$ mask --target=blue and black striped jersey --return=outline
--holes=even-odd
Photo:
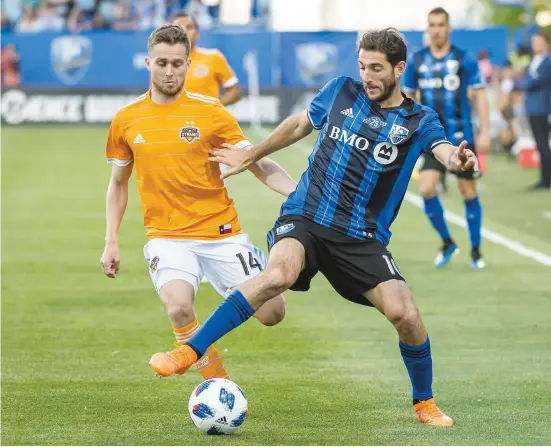
[[[382,108],[375,102],[370,101],[363,88],[362,83],[347,77],[340,77],[334,79],[322,88],[309,106],[308,115],[314,128],[321,130],[312,153],[309,157],[309,166],[302,176],[296,189],[282,206],[281,215],[302,215],[321,225],[360,240],[374,238],[388,245],[391,234],[389,229],[397,214],[406,191],[415,164],[421,153],[429,151],[442,142],[448,142],[444,131],[435,112],[404,97],[403,103],[399,107]]]

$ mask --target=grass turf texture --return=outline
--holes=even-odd
[[[453,429],[433,429],[416,422],[411,405],[410,384],[398,350],[396,333],[376,310],[356,306],[339,297],[319,274],[308,293],[287,293],[287,318],[277,327],[265,328],[253,319],[217,343],[231,377],[243,388],[249,401],[251,416],[233,437],[206,437],[192,426],[187,411],[188,396],[201,379],[195,371],[184,376],[159,380],[146,363],[154,352],[172,348],[171,328],[151,284],[141,250],[145,240],[134,179],[120,238],[122,259],[120,275],[115,281],[103,277],[99,263],[104,237],[104,199],[110,168],[104,161],[105,127],[49,127],[3,128],[2,187],[2,444],[7,445],[250,445],[455,444],[548,444],[551,440],[551,319],[551,269],[499,246],[485,242],[482,249],[489,265],[487,271],[471,271],[468,265],[468,237],[465,230],[449,227],[463,250],[448,269],[436,272],[431,265],[439,243],[422,211],[405,202],[395,225],[391,251],[414,293],[431,336],[435,373],[434,391],[441,407],[457,421]],[[500,157],[490,161],[482,195],[486,227],[550,255],[549,223],[541,214],[551,210],[549,193],[526,195],[522,189],[536,178],[535,172],[525,172]],[[282,198],[259,184],[249,172],[227,182],[244,227],[258,246],[265,249],[265,234],[276,219]],[[297,179],[303,170],[312,138],[273,157]],[[202,321],[221,301],[210,285],[202,285],[195,304]],[[463,206],[452,183],[443,203],[447,208],[463,215]],[[262,136],[249,129],[243,129],[253,142]]]

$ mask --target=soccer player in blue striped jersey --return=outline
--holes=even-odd
[[[411,381],[414,410],[420,422],[438,426],[450,426],[454,423],[434,402],[432,390],[432,364],[430,340],[411,293],[387,246],[391,237],[390,226],[397,215],[416,161],[421,154],[431,152],[452,171],[463,171],[477,167],[476,157],[463,141],[458,148],[449,142],[435,112],[414,102],[401,93],[399,83],[406,64],[407,50],[405,42],[397,30],[391,28],[366,32],[358,43],[359,81],[346,77],[335,78],[322,88],[307,110],[293,115],[280,124],[269,137],[248,151],[222,149],[213,151],[210,160],[231,166],[222,178],[241,172],[254,162],[307,136],[316,128],[320,132],[306,169],[296,189],[284,204],[273,229],[268,233],[269,259],[265,270],[255,278],[244,283],[223,302],[188,343],[170,352],[155,354],[150,361],[152,368],[161,376],[183,373],[202,356],[208,346],[245,321],[265,302],[287,289],[306,291],[315,275],[320,271],[342,297],[358,304],[377,308],[395,328],[398,334],[400,351]]]
[[[489,111],[484,82],[479,71],[476,58],[471,54],[451,44],[449,37],[450,30],[449,15],[443,8],[435,8],[428,13],[428,32],[430,41],[429,45],[413,55],[407,65],[402,82],[403,90],[414,97],[415,91],[420,91],[420,102],[436,111],[446,131],[447,138],[454,144],[459,144],[462,140],[466,140],[471,150],[475,151],[475,139],[471,117],[472,113],[469,101],[469,92],[473,92],[480,121],[480,127],[476,148],[481,153],[487,152],[489,145]],[[434,157],[428,154],[423,156],[423,163],[420,169],[419,179],[420,191],[423,197],[425,213],[443,241],[434,263],[437,268],[446,266],[458,252],[458,246],[452,238],[444,217],[444,210],[436,191],[446,168]],[[477,174],[473,171],[457,173],[459,190],[463,198],[471,245],[471,268],[481,269],[486,266],[480,250],[482,219],[482,207],[478,197],[476,181]]]

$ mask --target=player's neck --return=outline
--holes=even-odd
[[[153,85],[150,90],[150,97],[152,101],[156,104],[164,105],[173,103],[179,99],[184,91],[184,87],[178,94],[173,96],[169,96],[165,95],[159,92]]]
[[[397,107],[401,105],[404,99],[401,92],[399,88],[395,88],[391,96],[385,100],[381,102],[377,102],[380,108],[384,108]]]
[[[444,56],[450,52],[451,48],[451,43],[449,40],[445,45],[441,47],[437,47],[431,44],[429,47],[431,53],[434,57],[439,58],[443,57]]]

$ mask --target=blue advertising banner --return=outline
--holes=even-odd
[[[13,44],[21,58],[21,85],[25,88],[99,88],[116,90],[127,89],[145,89],[148,85],[148,73],[144,63],[148,32],[98,32],[74,35],[50,33],[21,35],[13,33],[2,34],[2,45]],[[259,88],[264,89],[286,87],[319,88],[332,78],[339,75],[358,76],[356,48],[357,32],[282,33],[256,29],[240,30],[224,29],[201,34],[199,46],[216,47],[223,52],[236,73],[243,87],[247,87],[250,73],[258,76]],[[460,30],[452,32],[452,41],[457,45],[474,52],[484,49],[488,50],[492,61],[499,65],[504,64],[507,53],[507,32],[505,28],[493,28],[481,30]],[[423,32],[404,32],[410,53],[421,48]]]

